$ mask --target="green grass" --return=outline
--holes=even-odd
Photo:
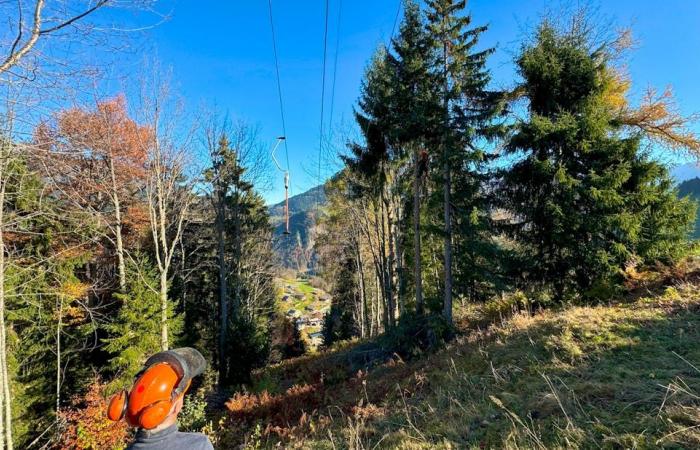
[[[452,448],[696,448],[700,445],[700,333],[700,301],[696,287],[686,287],[677,295],[667,295],[626,305],[571,308],[565,311],[545,313],[534,317],[517,316],[487,332],[473,335],[431,359],[430,364],[417,364],[413,384],[425,382],[424,388],[413,389],[409,379],[401,389],[405,391],[401,398],[388,397],[380,404],[388,413],[364,421],[351,420],[334,431],[346,441],[364,442],[363,448]],[[323,448],[321,440],[307,442],[308,448]]]
[[[356,373],[343,380],[338,367],[348,349],[304,359],[267,371],[280,387],[322,381],[321,407],[305,408],[298,423],[290,423],[281,436],[267,436],[261,443],[272,448],[280,438],[290,448],[387,448],[446,448],[700,448],[700,293],[695,285],[673,287],[656,296],[604,306],[570,308],[531,315],[517,314],[484,328],[468,331],[443,351],[408,362],[389,363],[361,376],[362,386],[358,385]],[[283,395],[280,401],[295,401]]]
[[[279,281],[284,289],[280,289],[278,294],[280,299],[280,303],[283,310],[287,310],[293,308],[303,312],[306,307],[310,306],[314,308],[314,310],[320,310],[326,305],[317,299],[326,293],[313,287],[306,280],[294,279],[283,279]],[[287,284],[292,287],[291,291],[295,294],[303,294],[305,298],[301,299],[292,298],[294,299],[290,302],[282,302],[281,299],[285,294]],[[314,292],[316,292],[317,296],[314,296]]]

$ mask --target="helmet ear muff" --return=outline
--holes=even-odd
[[[173,390],[171,400],[165,400],[159,401],[149,406],[142,411],[138,419],[138,425],[142,428],[147,429],[153,429],[162,423],[170,413],[174,404],[181,398],[189,387],[191,383],[189,380],[184,387],[184,390],[180,393],[178,389]]]
[[[189,369],[186,349],[203,359],[200,354],[194,350],[185,348],[178,351],[161,352],[149,358],[144,367],[136,376],[131,392],[124,390],[116,394],[110,399],[107,409],[107,417],[114,422],[125,418],[129,426],[142,428],[148,430],[155,428],[164,422],[170,415],[174,406],[184,395],[191,385],[192,380],[190,373],[197,375],[203,370],[204,365],[195,360],[193,365],[196,369],[193,373]]]
[[[179,397],[183,397],[189,389],[191,385],[192,380],[190,379],[189,381],[188,379],[184,385],[183,382],[185,380],[180,380],[180,381],[172,393],[172,401],[175,402]]]
[[[122,419],[126,413],[128,400],[128,394],[126,390],[122,390],[122,391],[114,395],[110,400],[107,411],[107,417],[111,420],[116,422]]]
[[[170,412],[173,404],[172,401],[166,400],[161,400],[145,408],[139,416],[138,421],[140,427],[149,430],[154,428],[161,424],[166,418]]]

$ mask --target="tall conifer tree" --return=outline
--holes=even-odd
[[[413,207],[412,215],[413,229],[413,261],[414,265],[413,276],[417,314],[422,314],[424,308],[421,255],[421,193],[428,166],[428,155],[426,148],[436,115],[436,91],[434,80],[429,72],[430,54],[430,44],[420,9],[414,1],[406,1],[404,7],[404,16],[398,36],[392,43],[392,52],[387,54],[387,61],[394,77],[391,106],[391,128],[390,139],[395,146],[413,158],[413,175],[412,179]]]
[[[609,64],[609,46],[591,45],[585,26],[562,31],[546,22],[539,27],[534,41],[523,48],[517,60],[518,69],[523,79],[519,89],[528,101],[528,117],[518,124],[506,147],[508,154],[518,158],[511,168],[502,173],[502,194],[512,215],[509,226],[523,247],[527,272],[531,280],[551,286],[557,302],[580,295],[599,298],[612,294],[620,282],[620,274],[626,265],[635,261],[671,260],[682,251],[695,207],[688,201],[676,199],[666,168],[652,159],[639,146],[644,134],[624,127],[618,117],[619,105],[612,101],[620,96],[620,80]]]
[[[483,233],[488,224],[488,210],[482,185],[485,181],[485,165],[489,156],[480,146],[485,138],[491,138],[499,129],[492,124],[494,117],[500,112],[501,97],[500,93],[487,91],[491,76],[486,67],[486,59],[494,52],[493,48],[476,50],[481,34],[487,30],[486,26],[473,27],[471,16],[464,14],[466,0],[427,0],[428,33],[432,50],[431,73],[439,89],[440,114],[436,123],[435,143],[441,150],[442,171],[441,175],[443,204],[444,272],[443,315],[448,322],[452,322],[452,299],[455,288],[453,280],[453,243],[459,243],[461,276],[459,290],[470,289],[472,295],[479,274],[473,267],[479,259],[476,254],[492,249]],[[455,223],[459,229],[454,230]]]

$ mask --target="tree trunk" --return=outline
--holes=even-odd
[[[359,279],[359,285],[361,308],[361,337],[364,338],[367,336],[366,328],[367,322],[367,307],[366,290],[364,272],[364,268],[362,258],[360,245],[358,240],[355,245],[357,264],[358,273]]]
[[[4,419],[5,415],[4,405],[5,403],[5,399],[4,392],[2,388],[4,385],[4,377],[3,372],[4,371],[0,370],[0,449],[5,449],[5,423]],[[0,358],[1,363],[2,358]]]
[[[161,313],[161,347],[163,351],[168,350],[169,346],[168,327],[168,303],[167,274],[166,270],[160,272],[160,291]]]
[[[380,287],[382,308],[382,322],[384,330],[388,328],[388,312],[387,303],[389,302],[388,297],[388,290],[386,267],[386,245],[383,236],[384,222],[383,205],[381,200],[374,202],[375,210],[374,230],[376,235],[378,246],[378,261],[376,265],[376,268],[378,283]],[[381,223],[381,231],[380,228],[380,221]]]
[[[219,379],[223,380],[225,373],[224,355],[227,338],[228,324],[228,297],[227,274],[225,258],[224,208],[223,199],[220,192],[220,197],[218,201],[217,210],[217,221],[216,225],[217,229],[218,249],[219,279],[220,322],[219,339],[219,350],[218,354],[219,362]]]
[[[376,304],[376,333],[378,334],[385,330],[385,329],[382,325],[386,322],[382,320],[384,313],[384,302],[381,296],[382,286],[381,281],[378,275],[376,280],[377,286],[377,291],[376,295],[377,299]]]
[[[112,199],[115,212],[115,233],[116,249],[118,264],[119,286],[120,292],[125,294],[126,288],[126,275],[124,253],[122,235],[122,221],[120,207],[120,202],[117,187],[116,177],[113,158],[109,155],[109,164],[112,186]]]
[[[168,350],[169,346],[168,337],[168,293],[167,278],[170,258],[169,257],[168,244],[166,230],[166,220],[165,191],[163,184],[162,164],[162,155],[157,143],[156,148],[157,153],[156,160],[156,179],[158,218],[157,216],[158,228],[158,234],[163,256],[159,264],[160,278],[161,325],[161,347],[163,351]]]
[[[391,217],[388,206],[388,202],[386,199],[386,194],[382,187],[380,202],[381,200],[382,236],[383,253],[385,262],[384,266],[387,301],[387,316],[388,320],[387,324],[390,328],[394,326],[395,316],[394,285],[394,277],[393,264],[394,252],[393,239],[391,227]],[[387,257],[385,248],[388,243],[389,254]]]
[[[394,222],[394,244],[396,256],[397,292],[396,299],[397,297],[397,311],[399,318],[403,314],[405,307],[404,303],[405,283],[404,269],[403,252],[400,236],[401,230],[402,230],[400,222],[401,218],[401,209],[398,201],[397,200],[395,209],[396,215],[395,213],[396,218]]]
[[[4,419],[5,415],[4,405],[5,401],[4,390],[3,392],[2,386],[4,386],[4,377],[3,372],[4,371],[0,370],[0,449],[5,449],[5,423]]]
[[[235,265],[235,272],[236,278],[234,281],[234,292],[232,310],[232,314],[234,318],[238,316],[240,305],[240,299],[241,285],[240,281],[241,275],[241,249],[242,247],[241,238],[240,201],[240,193],[234,193],[233,218],[233,233],[234,245],[232,259]]]
[[[448,63],[447,58],[448,52],[446,41],[443,46],[443,60],[445,73],[444,84],[444,102],[445,126],[443,132],[444,185],[444,278],[445,276],[444,287],[443,315],[448,324],[452,324],[452,233],[451,210],[451,178],[450,155],[447,134],[449,129],[448,76]]]
[[[452,234],[451,211],[451,177],[448,151],[445,145],[444,190],[444,276],[444,292],[443,315],[448,324],[452,324]]]
[[[421,251],[420,220],[420,154],[417,145],[414,149],[414,166],[413,195],[414,193],[413,210],[414,252],[414,278],[415,286],[416,312],[423,315],[424,307],[423,303],[422,282]]]
[[[5,173],[7,155],[0,155],[3,160],[0,160],[0,369],[2,380],[2,396],[4,400],[2,407],[4,406],[4,439],[7,450],[13,450],[12,423],[12,413],[11,409],[12,399],[10,390],[10,386],[9,374],[7,364],[7,347],[5,313],[5,257],[4,234],[4,205],[6,184]]]
[[[57,354],[56,363],[56,415],[58,416],[60,409],[60,398],[61,376],[61,343],[62,321],[63,308],[64,302],[64,298],[63,294],[59,294],[60,299],[59,304],[58,319],[56,329],[56,356]]]

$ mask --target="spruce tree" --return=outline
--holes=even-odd
[[[133,380],[133,376],[141,369],[142,365],[147,358],[160,350],[160,326],[159,322],[160,308],[160,301],[158,293],[158,275],[153,265],[144,254],[135,254],[127,264],[127,288],[125,293],[115,293],[114,297],[120,304],[116,318],[105,326],[108,336],[105,340],[105,350],[112,355],[108,367],[115,375],[114,379],[115,387],[127,387]],[[179,333],[179,320],[171,320],[171,330],[174,336]]]
[[[483,149],[484,139],[493,137],[500,129],[493,125],[493,119],[501,110],[501,93],[489,91],[490,74],[486,67],[487,57],[493,53],[493,48],[477,50],[480,35],[487,30],[486,26],[473,27],[471,16],[464,13],[466,0],[427,0],[428,33],[432,50],[431,73],[439,89],[441,108],[436,126],[435,145],[440,148],[442,169],[440,178],[442,198],[444,254],[443,316],[450,324],[452,320],[452,297],[455,292],[474,298],[477,284],[491,277],[488,267],[495,266],[495,247],[489,241],[489,207],[484,188],[487,180],[486,165],[491,156]],[[453,278],[453,244],[457,246],[456,263],[459,282],[455,285]]]
[[[181,267],[181,276],[175,280],[174,291],[183,297],[186,327],[185,338],[194,345],[202,348],[206,357],[212,360],[219,373],[219,383],[229,385],[248,381],[252,369],[266,362],[270,347],[269,331],[271,320],[275,311],[274,258],[272,247],[272,229],[269,223],[269,215],[263,199],[255,190],[241,156],[245,145],[255,145],[253,136],[244,125],[235,130],[233,143],[226,133],[218,134],[210,148],[212,164],[201,176],[210,189],[193,207],[191,217],[184,230],[185,241],[179,249],[177,262]]]
[[[435,81],[429,72],[430,56],[430,44],[419,6],[414,1],[406,1],[404,7],[404,16],[398,35],[392,42],[392,52],[387,53],[387,63],[391,71],[393,88],[391,92],[389,138],[393,146],[401,150],[404,154],[412,156],[413,166],[411,181],[413,198],[411,221],[413,226],[412,234],[413,242],[413,278],[417,313],[422,314],[424,310],[422,253],[421,246],[421,197],[428,168],[429,155],[426,148],[431,139],[438,110]]]
[[[529,280],[552,288],[552,296],[557,301],[578,297],[598,298],[610,296],[619,287],[624,266],[636,261],[673,260],[684,246],[694,207],[689,201],[676,199],[666,167],[653,160],[639,147],[643,134],[624,127],[618,119],[618,105],[610,101],[620,86],[609,60],[609,47],[591,45],[584,26],[562,31],[545,22],[540,26],[532,43],[524,46],[517,60],[522,82],[518,90],[523,92],[528,103],[528,117],[518,123],[506,147],[507,154],[516,161],[502,173],[501,193],[512,216],[507,226],[518,240],[524,253],[523,268]]]
[[[365,142],[351,146],[351,156],[345,160],[347,166],[356,174],[354,194],[371,200],[377,217],[387,217],[387,239],[378,246],[382,297],[386,299],[387,325],[393,326],[396,307],[393,294],[398,291],[399,304],[406,287],[402,257],[397,250],[408,236],[413,240],[413,253],[407,255],[413,262],[412,278],[414,289],[416,310],[421,314],[424,308],[421,215],[421,205],[428,165],[427,145],[437,109],[435,103],[435,87],[429,72],[430,48],[420,8],[414,1],[406,1],[398,36],[392,41],[390,49],[380,48],[373,58],[364,78],[355,117]],[[404,206],[405,180],[411,186],[412,204]],[[412,230],[408,231],[397,225],[400,221],[412,223]],[[393,281],[398,278],[398,290]],[[388,256],[383,248],[388,246]],[[400,218],[397,210],[403,210]]]

